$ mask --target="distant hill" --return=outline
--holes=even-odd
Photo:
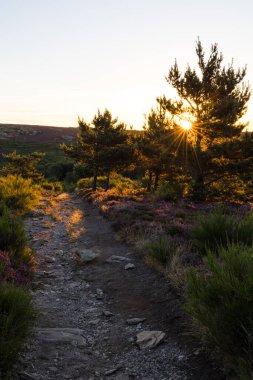
[[[0,140],[6,140],[14,142],[28,142],[41,144],[52,143],[56,143],[70,142],[75,140],[77,132],[77,128],[54,127],[50,126],[29,125],[15,124],[0,124]]]
[[[77,128],[72,128],[34,125],[12,124],[6,124],[0,123],[0,167],[5,163],[1,156],[1,153],[9,153],[15,151],[22,154],[29,154],[36,151],[46,153],[40,165],[42,168],[44,173],[50,177],[50,167],[66,162],[66,158],[63,151],[58,147],[62,143],[70,143],[75,141],[77,134]],[[134,133],[138,134],[142,131],[131,131],[128,133]]]
[[[55,144],[71,142],[75,140],[77,135],[77,128],[69,127],[60,127],[46,126],[34,125],[12,124],[6,124],[0,123],[0,140],[5,140],[9,141],[13,143],[24,143],[28,142],[36,144],[43,144],[51,143]],[[140,134],[143,132],[140,130],[129,130],[129,133],[134,134]]]

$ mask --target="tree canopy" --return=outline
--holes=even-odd
[[[233,65],[233,61],[228,67],[223,66],[223,55],[219,52],[217,44],[212,45],[210,54],[207,58],[199,39],[196,45],[197,65],[197,69],[188,66],[184,72],[180,72],[177,62],[170,68],[166,80],[176,91],[177,95],[176,99],[168,99],[164,96],[157,99],[160,106],[164,108],[170,116],[176,126],[186,119],[191,123],[191,128],[184,132],[187,134],[189,171],[195,183],[195,190],[199,196],[205,189],[205,184],[210,181],[210,174],[214,174],[217,170],[218,177],[226,173],[227,165],[231,165],[233,158],[224,148],[228,141],[232,139],[240,139],[242,132],[246,125],[241,120],[247,109],[247,105],[251,94],[249,85],[244,82],[246,74],[246,67],[236,70]]]
[[[62,145],[62,148],[66,154],[73,158],[78,162],[82,163],[85,167],[92,171],[94,180],[93,183],[93,190],[96,190],[97,180],[98,175],[102,174],[107,176],[107,187],[108,189],[110,175],[112,171],[128,166],[131,162],[133,158],[133,149],[128,143],[128,136],[125,124],[118,122],[117,118],[113,119],[111,113],[106,109],[102,114],[98,109],[98,113],[94,117],[91,124],[87,123],[82,119],[78,118],[78,131],[77,144],[73,145]]]

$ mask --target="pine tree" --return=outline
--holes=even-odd
[[[167,173],[169,169],[169,164],[172,159],[173,154],[169,148],[168,150],[168,145],[172,145],[171,140],[172,135],[171,124],[169,120],[166,116],[166,110],[159,105],[156,110],[152,108],[143,127],[144,131],[139,147],[142,155],[143,165],[148,173],[148,179],[147,190],[150,191],[151,189],[153,178],[154,176],[154,190],[156,190],[158,186],[159,179],[161,174],[165,172]]]
[[[247,104],[250,97],[250,87],[243,82],[246,74],[246,68],[235,70],[232,62],[227,68],[223,66],[223,55],[219,52],[217,44],[211,45],[211,52],[207,60],[200,40],[196,45],[196,51],[198,62],[198,70],[192,69],[189,65],[184,73],[180,72],[177,62],[171,67],[166,78],[167,82],[176,90],[177,99],[158,98],[158,103],[174,118],[174,122],[179,126],[183,119],[187,118],[192,124],[190,131],[186,131],[188,146],[188,170],[194,181],[194,191],[196,198],[204,197],[207,185],[223,176],[227,175],[229,166],[233,166],[238,158],[233,157],[232,153],[227,151],[226,146],[230,140],[240,140],[242,132],[246,124],[240,121],[247,109]]]
[[[97,181],[98,175],[102,174],[107,176],[106,190],[108,189],[110,176],[111,172],[122,168],[128,166],[133,158],[133,153],[132,148],[128,143],[128,136],[126,130],[126,126],[122,123],[118,123],[118,120],[113,118],[110,112],[106,109],[103,114],[98,110],[97,116],[95,115],[91,124],[86,123],[83,119],[78,119],[78,128],[77,145],[62,145],[62,149],[72,158],[81,163],[89,170],[92,170],[93,174],[93,189],[95,192],[97,185]]]

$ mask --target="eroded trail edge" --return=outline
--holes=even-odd
[[[64,379],[94,380],[99,379],[116,379],[121,380],[138,379],[153,380],[224,379],[215,361],[210,359],[202,346],[185,333],[185,317],[181,311],[178,298],[163,278],[145,265],[141,258],[134,254],[129,248],[115,239],[110,223],[101,216],[96,208],[75,195],[63,194],[43,200],[41,207],[26,222],[26,228],[30,243],[36,252],[38,268],[32,291],[37,313],[35,325],[16,367],[13,379],[47,380]],[[145,342],[141,345],[141,340],[152,335],[154,348],[144,348]],[[136,341],[138,335],[140,346]]]

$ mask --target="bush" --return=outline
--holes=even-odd
[[[156,262],[163,265],[164,266],[166,266],[170,264],[173,258],[178,251],[178,247],[176,243],[171,237],[167,236],[161,236],[154,240],[146,242],[145,247],[148,253],[149,258],[150,258]]]
[[[13,252],[15,254],[19,253],[23,251],[26,245],[26,240],[24,227],[21,219],[15,216],[11,215],[11,213],[6,209],[0,217],[0,250]]]
[[[35,270],[35,266],[34,257],[32,251],[27,247],[18,258],[14,256],[6,251],[0,251],[0,283],[4,282],[8,282],[12,283],[16,285],[28,285],[32,279],[32,275]]]
[[[241,244],[233,244],[225,248],[219,247],[218,252],[219,259],[210,251],[208,251],[207,263],[209,274],[197,274],[196,270],[191,270],[187,277],[186,309],[199,323],[202,328],[203,335],[208,338],[224,352],[231,360],[234,364],[241,379],[252,379],[253,373],[253,261],[253,247],[247,247]]]
[[[219,246],[227,247],[231,242],[240,242],[247,245],[253,245],[253,216],[249,214],[240,220],[238,217],[227,212],[221,208],[216,208],[207,215],[203,215],[199,217],[197,223],[191,232],[191,236],[198,247],[203,251],[205,251],[209,248],[213,250],[217,250]]]
[[[237,226],[236,233],[236,237],[237,241],[242,242],[247,245],[249,245],[249,246],[253,244],[253,215],[251,214],[246,215]]]
[[[21,348],[25,337],[32,322],[33,312],[31,297],[29,293],[23,289],[10,285],[4,284],[0,284],[0,371],[2,370],[3,378],[7,378]]]
[[[55,181],[57,182],[42,181],[44,182],[40,183],[41,188],[47,190],[55,192],[63,191],[63,187],[61,183],[62,182]]]
[[[133,190],[138,188],[138,186],[137,182],[130,179],[119,174],[115,173],[111,175],[110,179],[109,188],[115,188],[118,192],[119,194],[123,193],[124,190]],[[79,190],[83,190],[89,188],[91,188],[93,184],[93,177],[89,177],[91,178],[84,178],[80,179],[77,183],[77,187]],[[97,179],[97,188],[101,187],[105,188],[106,187],[107,177],[105,176],[99,176]]]
[[[47,177],[55,180],[60,181],[64,180],[68,174],[73,172],[73,170],[74,164],[71,162],[65,161],[63,162],[58,162],[51,164],[50,165],[47,169],[46,172]]]
[[[162,201],[174,201],[182,197],[183,195],[183,186],[182,186],[178,183],[172,183],[168,181],[164,181],[160,183],[157,190],[156,189],[155,196],[156,200]]]
[[[32,179],[25,179],[19,176],[13,175],[8,175],[10,176],[0,178],[0,200],[4,201],[8,207],[22,214],[27,212],[27,211],[31,210],[38,204],[40,196],[39,186],[32,184]]]

